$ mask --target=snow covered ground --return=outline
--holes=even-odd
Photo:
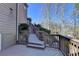
[[[44,41],[40,41],[39,38],[35,35],[37,34],[30,34],[28,38],[28,42],[27,46],[29,47],[42,48],[44,49],[45,48]]]
[[[0,52],[0,56],[63,56],[63,55],[60,50],[52,48],[46,48],[45,50],[32,48],[29,48],[24,45],[17,45],[13,46],[9,48],[7,48],[7,49]]]

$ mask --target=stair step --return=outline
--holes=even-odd
[[[42,46],[43,44],[36,43],[28,42],[28,44],[38,45]]]
[[[46,47],[44,45],[40,45],[34,44],[27,44],[27,47],[31,47],[36,48],[44,49]]]

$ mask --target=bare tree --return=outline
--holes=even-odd
[[[48,29],[50,30],[50,25],[51,19],[50,15],[51,11],[50,13],[51,5],[50,3],[45,3],[47,4],[43,4],[43,8],[41,8],[42,12],[41,11],[42,15],[42,20],[43,18],[42,23],[42,25]]]
[[[78,19],[79,21],[79,4],[77,3],[76,2],[73,14],[74,20],[74,38],[77,38],[78,37],[77,30],[78,30],[77,26],[78,25],[79,25],[78,23],[77,25],[77,21]],[[79,32],[78,31],[78,33],[79,33]]]

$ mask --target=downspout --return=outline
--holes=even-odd
[[[18,3],[16,3],[16,41],[18,41]]]

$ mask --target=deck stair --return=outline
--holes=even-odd
[[[44,41],[40,41],[38,37],[34,34],[30,34],[28,40],[27,48],[28,47],[30,47],[43,49],[45,48]]]

